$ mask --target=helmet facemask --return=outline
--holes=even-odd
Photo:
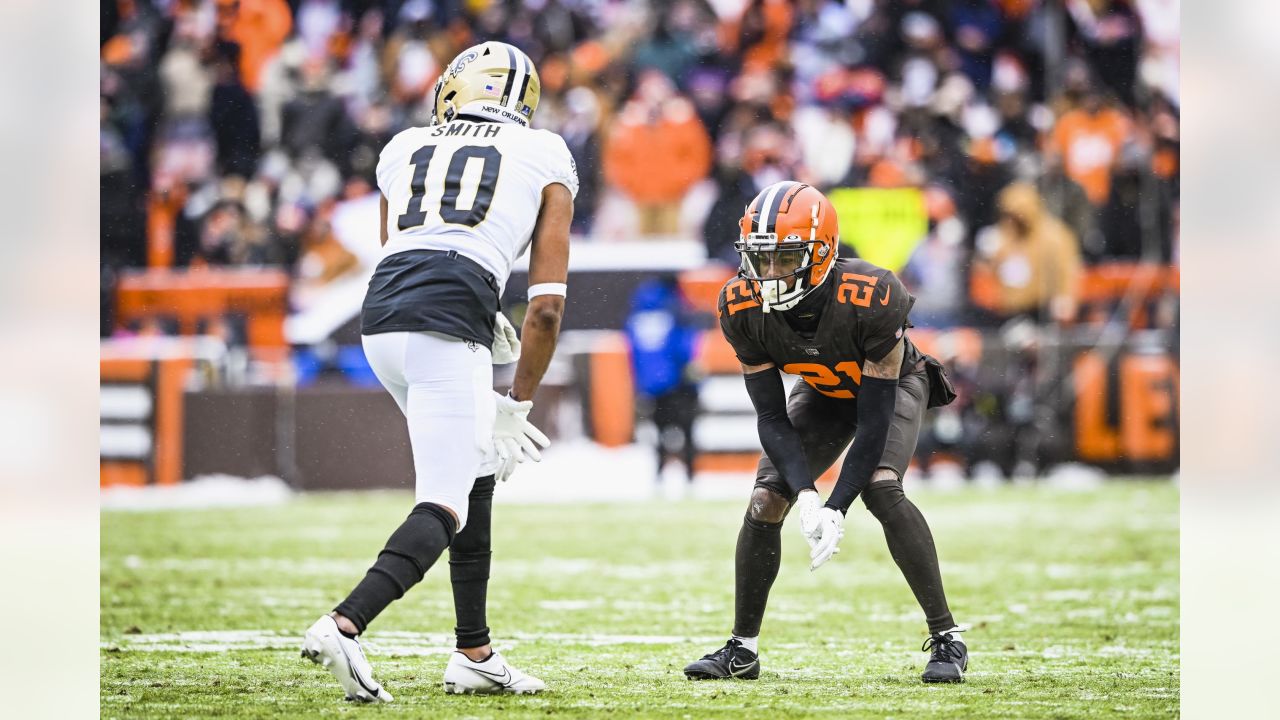
[[[442,90],[445,78],[443,72],[438,78],[430,94],[430,108],[431,108],[429,125],[433,126],[442,124],[451,120],[455,114],[450,108],[443,113],[448,117],[442,117],[439,110],[440,106],[440,94]]]
[[[803,239],[796,235],[790,235],[780,240],[775,233],[751,233],[740,237],[734,246],[742,258],[738,276],[750,281],[749,285],[766,312],[790,310],[824,281],[831,265],[827,263],[822,275],[816,282],[810,282],[813,268],[825,259],[830,250],[826,244],[816,239],[816,225],[809,239]]]
[[[813,266],[813,251],[809,243],[796,240],[777,241],[774,234],[752,233],[734,244],[742,259],[739,276],[751,281],[750,285],[762,303],[765,313],[774,309],[789,310],[807,294],[805,278]]]

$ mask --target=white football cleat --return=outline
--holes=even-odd
[[[450,657],[444,673],[444,686],[446,693],[453,694],[497,693],[532,694],[545,690],[546,686],[542,680],[526,674],[507,663],[499,653],[495,652],[485,661],[477,663],[468,658],[460,651],[455,651]]]
[[[328,669],[338,681],[346,693],[346,700],[368,703],[388,703],[393,701],[393,696],[373,678],[372,669],[358,640],[342,635],[333,616],[324,615],[307,630],[302,648],[302,656]]]

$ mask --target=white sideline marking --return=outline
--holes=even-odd
[[[226,630],[126,635],[115,641],[100,643],[100,648],[139,652],[209,653],[230,651],[265,650],[293,650],[300,646],[302,634],[263,630]],[[510,647],[522,642],[599,647],[635,644],[647,645],[710,644],[721,642],[723,638],[704,636],[548,633],[515,633],[499,638],[503,646]],[[448,654],[454,650],[453,634],[387,631],[371,632],[361,640],[370,655],[401,656],[420,656]]]
[[[555,611],[574,611],[592,609],[603,607],[604,603],[603,599],[581,600],[583,599],[570,599],[568,600],[555,600],[539,601],[538,605],[540,609]]]
[[[135,555],[127,555],[118,562],[126,568],[132,570],[158,570],[184,572],[271,573],[282,575],[303,576],[363,573],[372,562],[372,558],[346,559],[313,559],[298,560],[256,557],[234,557],[214,558],[202,557],[180,558],[175,557],[145,558]],[[505,577],[588,576],[628,580],[666,579],[675,576],[696,576],[707,572],[710,563],[679,561],[660,566],[651,564],[615,564],[603,559],[577,558],[544,558],[536,560],[495,560],[494,569]],[[103,563],[108,566],[114,561],[108,560]]]
[[[1058,603],[1067,602],[1085,602],[1094,601],[1100,593],[1093,590],[1085,589],[1065,589],[1061,590],[1048,591],[1042,594],[1043,599],[1048,602]]]
[[[204,558],[200,557],[184,558],[144,558],[134,554],[123,557],[122,564],[127,568],[133,570],[147,569],[169,571],[206,573],[216,571],[240,573],[273,573],[285,575],[321,575],[363,573],[371,563],[371,559],[320,559],[290,560],[271,558]]]
[[[653,602],[618,599],[592,598],[567,598],[555,600],[544,600],[537,603],[539,609],[551,611],[577,611],[607,609],[626,612],[689,613],[707,613],[724,612],[726,607],[697,601],[681,602]]]
[[[321,559],[289,560],[273,558],[210,558],[204,557],[182,558],[144,558],[137,555],[128,555],[118,559],[103,560],[104,567],[111,568],[116,562],[125,569],[197,573],[272,573],[280,575],[306,576],[365,573],[373,559]],[[707,572],[711,563],[677,562],[661,568],[650,565],[632,564],[609,564],[606,560],[567,559],[515,560],[495,560],[493,567],[504,576],[539,577],[550,575],[603,577],[627,580],[638,580],[697,575]]]

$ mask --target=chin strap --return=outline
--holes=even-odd
[[[816,288],[815,287],[801,288],[799,293],[794,296],[776,303],[772,303],[765,299],[763,291],[761,293],[762,308],[763,312],[767,313],[776,309],[784,312],[793,308],[802,300]],[[781,279],[768,282],[783,282]],[[800,283],[799,277],[797,277],[795,282]]]

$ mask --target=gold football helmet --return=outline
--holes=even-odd
[[[502,42],[490,41],[469,48],[458,55],[441,74],[433,91],[432,124],[448,123],[460,114],[529,126],[540,99],[540,79],[529,57],[516,47]]]

